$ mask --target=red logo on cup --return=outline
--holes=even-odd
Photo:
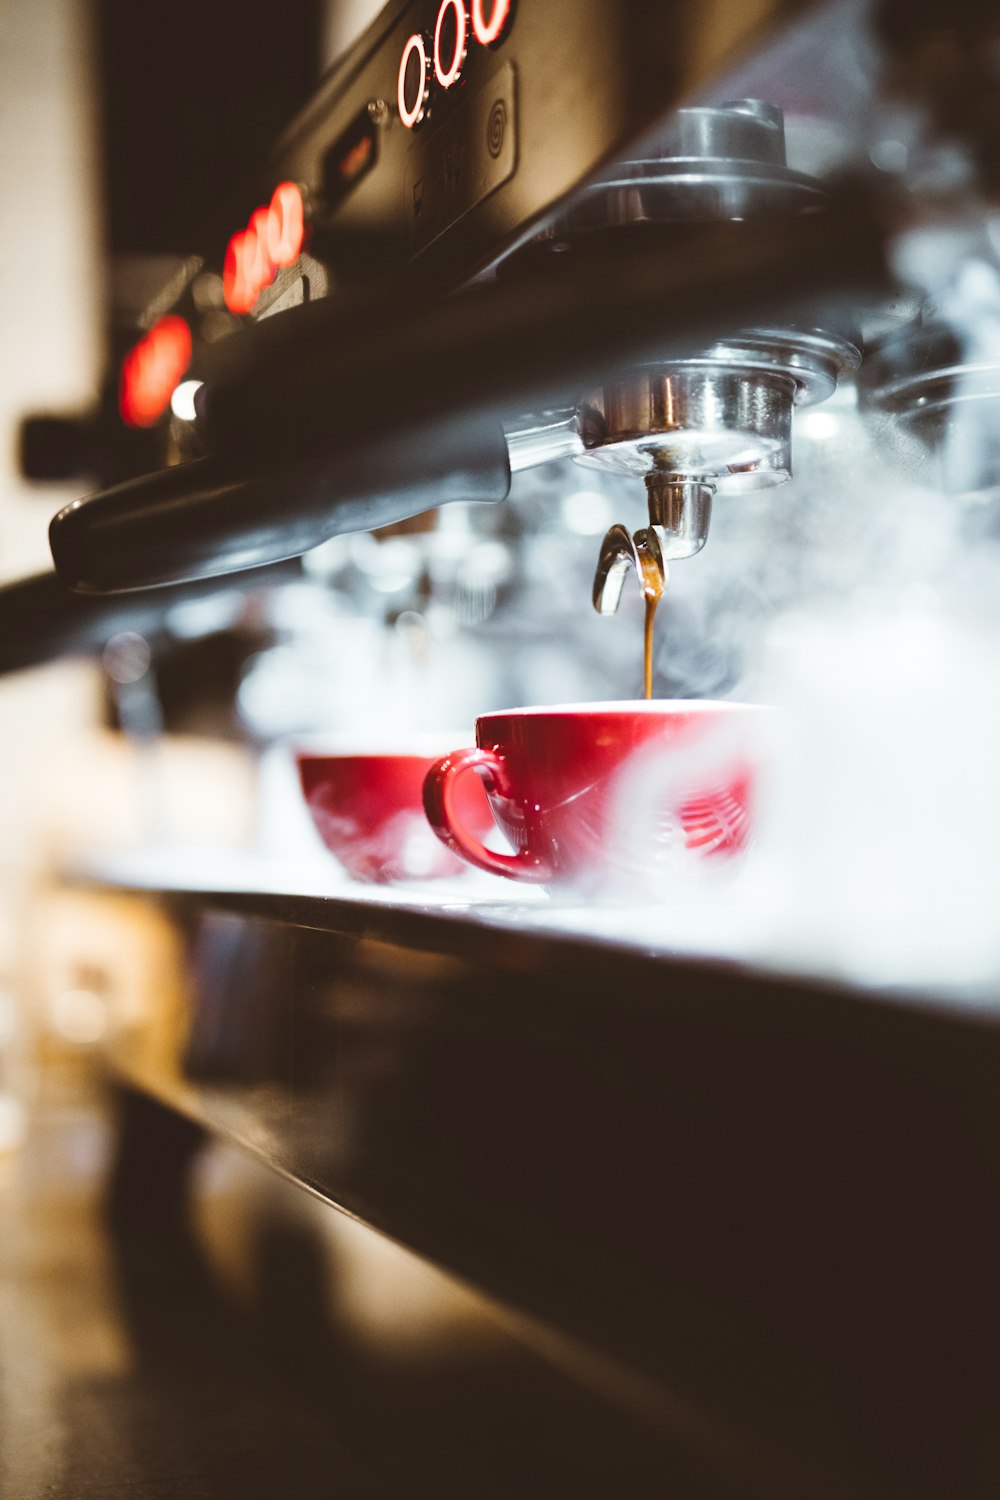
[[[227,248],[223,272],[223,287],[226,306],[234,313],[245,314],[252,310],[261,292],[273,281],[278,269],[292,265],[301,253],[305,236],[305,213],[301,191],[294,182],[284,182],[276,186],[269,205],[255,209],[246,228],[233,235]]]

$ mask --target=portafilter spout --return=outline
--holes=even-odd
[[[626,579],[630,571],[634,569],[646,600],[658,601],[667,583],[668,567],[663,552],[658,528],[641,529],[631,535],[623,524],[617,523],[607,533],[602,543],[593,588],[593,604],[598,613],[606,615],[617,611]]]
[[[577,427],[582,448],[576,461],[615,474],[642,479],[646,490],[650,523],[666,559],[678,560],[695,556],[706,545],[716,495],[737,495],[781,485],[792,476],[792,410],[831,396],[841,376],[851,372],[860,360],[858,349],[841,336],[814,329],[750,329],[697,351],[691,357],[638,369],[591,391],[578,410]]]
[[[645,475],[651,532],[656,537],[662,556],[673,560],[692,557],[703,548],[707,540],[711,518],[715,486],[710,481],[653,469]]]
[[[644,669],[645,698],[652,698],[653,674],[653,630],[657,607],[667,583],[668,571],[661,544],[661,530],[655,526],[637,531],[633,537],[623,525],[617,524],[608,531],[602,545],[593,590],[593,605],[600,615],[616,612],[627,575],[633,567],[641,585],[645,608]]]

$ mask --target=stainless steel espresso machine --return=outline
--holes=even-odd
[[[672,110],[697,88],[703,21],[640,7],[517,9],[449,4],[424,17],[389,6],[285,137],[214,239],[146,313],[147,330],[122,367],[122,416],[136,426],[159,422],[179,464],[66,508],[51,527],[59,577],[74,590],[99,594],[188,581],[291,557],[337,533],[395,521],[433,503],[504,498],[511,473],[564,455],[643,482],[659,559],[692,557],[706,541],[713,496],[779,484],[791,471],[791,410],[826,398],[860,361],[853,307],[881,273],[878,231],[860,203],[787,164],[781,106],[757,96]],[[711,31],[718,58],[735,57],[747,39],[735,15]],[[602,553],[599,574],[618,577],[631,548],[615,532]],[[167,409],[182,378],[194,407],[179,419]],[[584,37],[583,49],[557,66],[560,37]],[[598,584],[599,607],[611,610],[614,590]],[[820,284],[828,300],[810,304],[808,291]]]
[[[513,476],[544,468],[556,496],[595,472],[634,515],[596,537],[580,610],[615,613],[632,572],[661,588],[670,562],[697,571],[752,503],[791,480],[797,413],[826,401],[861,412],[883,460],[900,452],[917,482],[988,502],[1000,478],[991,444],[958,442],[969,412],[992,413],[1000,356],[988,337],[996,231],[999,24],[989,4],[799,3],[653,5],[635,0],[389,0],[148,310],[120,374],[121,420],[157,433],[163,465],[62,509],[50,526],[55,573],[0,592],[0,620],[38,622],[32,643],[12,626],[7,667],[93,643],[236,575],[252,588],[331,537],[384,528],[451,503],[506,503]],[[372,898],[160,877],[90,871],[90,885],[124,884],[168,923],[185,958],[170,1009],[110,1026],[110,1056],[128,1084],[252,1152],[284,1176],[464,1278],[536,1330],[539,1343],[640,1426],[660,1458],[647,1491],[731,1496],[987,1496],[1000,1480],[994,1335],[1000,1323],[996,996],[798,972],[623,932],[623,921],[483,896]],[[777,492],[769,524],[786,529]]]

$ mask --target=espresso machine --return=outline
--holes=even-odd
[[[162,463],[62,509],[50,525],[54,573],[0,591],[9,667],[96,643],[220,585],[281,586],[300,557],[340,536],[382,530],[452,505],[505,507],[511,487],[536,476],[542,498],[574,496],[583,475],[604,486],[623,518],[593,537],[579,610],[614,615],[633,571],[646,597],[662,592],[671,562],[693,579],[739,527],[763,519],[781,537],[808,525],[808,504],[790,500],[797,423],[823,405],[867,424],[875,457],[988,516],[999,475],[991,443],[956,440],[972,410],[989,428],[1000,358],[990,345],[996,190],[997,24],[990,5],[961,0],[945,18],[932,6],[861,0],[728,6],[587,0],[389,0],[147,309],[119,374],[120,420],[153,435]],[[149,869],[85,874],[89,884],[124,885],[171,924],[188,959],[172,1013],[109,1023],[110,1052],[124,1079],[510,1307],[555,1362],[631,1413],[682,1493],[731,1496],[990,1494],[1000,1474],[996,1437],[997,1074],[1000,1052],[994,993],[797,970],[663,936],[660,913],[576,911],[467,893],[375,900],[354,892],[259,888],[251,880],[171,880]],[[885,562],[871,518],[845,506],[837,523]]]
[[[90,596],[182,583],[281,561],[342,532],[388,524],[434,504],[504,499],[513,473],[563,456],[634,480],[649,502],[648,540],[658,566],[695,555],[706,541],[714,496],[778,485],[791,473],[791,411],[827,398],[861,361],[853,308],[882,275],[880,236],[860,201],[836,202],[837,189],[787,165],[781,106],[761,96],[674,108],[698,86],[651,59],[698,54],[699,19],[640,15],[513,7],[448,4],[425,16],[387,9],[278,144],[273,159],[177,283],[163,289],[121,371],[121,413],[129,426],[162,426],[167,467],[67,507],[52,523],[52,550],[62,583]],[[612,612],[637,544],[615,528],[600,551],[593,597],[599,610]],[[710,280],[735,261],[743,267],[736,287],[671,288],[667,265],[704,268]],[[585,36],[585,55],[553,68],[554,37]],[[579,98],[591,100],[588,131],[569,129],[567,113]],[[762,265],[766,236],[782,237],[783,272]],[[722,55],[735,53],[746,40],[735,32],[716,37]],[[823,281],[827,304],[810,302],[809,287]]]

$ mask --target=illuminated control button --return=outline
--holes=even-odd
[[[489,46],[498,42],[504,34],[512,14],[512,0],[482,0],[472,0],[472,25],[477,41],[484,46]],[[488,6],[489,16],[485,15]]]
[[[259,289],[254,286],[250,273],[250,263],[249,230],[245,229],[234,234],[228,244],[223,269],[224,299],[229,310],[238,314],[248,314],[254,306]]]
[[[187,369],[192,355],[192,339],[187,323],[175,314],[160,320],[132,350],[123,362],[119,387],[119,408],[122,418],[129,426],[141,428],[152,426],[167,409],[173,392]]]
[[[425,118],[430,90],[430,64],[423,34],[415,33],[409,39],[404,49],[398,75],[398,109],[401,122],[407,128],[412,129]]]
[[[223,288],[226,305],[233,313],[246,314],[252,310],[261,292],[273,282],[278,268],[290,266],[297,260],[303,248],[305,233],[305,215],[302,194],[294,182],[283,182],[276,187],[269,205],[255,209],[246,228],[232,236],[228,245],[223,268]]]
[[[271,260],[276,267],[289,267],[298,259],[303,247],[305,230],[305,217],[302,193],[294,182],[283,182],[275,188],[267,213],[267,248]]]
[[[259,207],[251,216],[247,231],[247,241],[249,260],[249,278],[258,293],[273,281],[276,271],[276,267],[269,253],[268,243],[269,235],[269,208]]]
[[[434,71],[438,82],[444,90],[451,87],[460,79],[468,49],[468,15],[464,0],[443,0],[438,14],[434,39]]]

